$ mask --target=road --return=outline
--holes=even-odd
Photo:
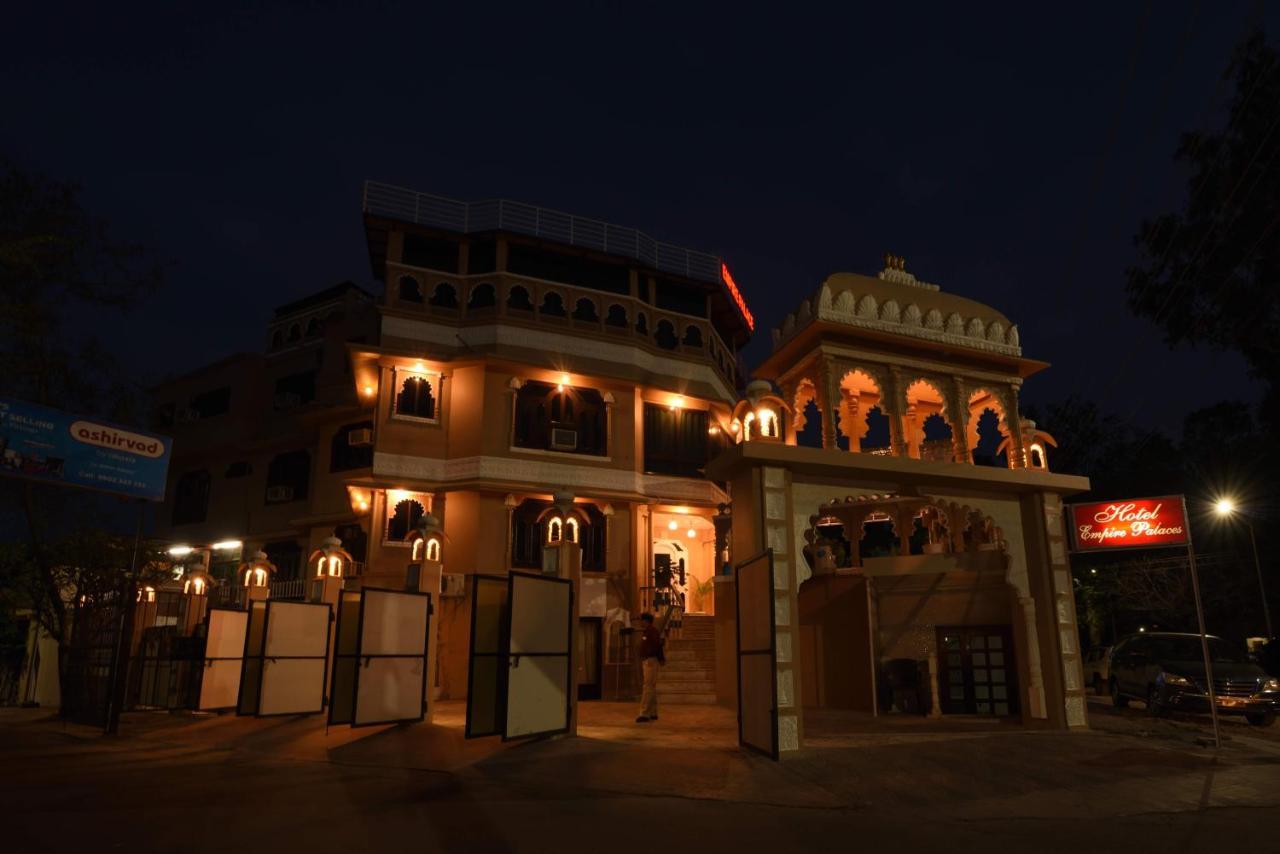
[[[950,852],[1120,850],[1202,851],[1229,838],[1233,847],[1275,851],[1280,834],[1280,757],[1237,744],[1219,759],[1183,740],[1187,733],[1156,737],[1127,732],[1147,725],[1140,712],[1113,713],[1095,707],[1098,732],[1080,735],[933,730],[857,739],[854,746],[817,752],[780,766],[711,744],[649,744],[620,728],[626,739],[610,740],[606,721],[592,737],[474,753],[474,742],[452,747],[445,770],[417,766],[412,754],[429,741],[424,727],[326,734],[314,721],[226,719],[192,723],[140,718],[133,735],[113,741],[46,721],[0,719],[0,809],[4,809],[6,851],[254,852],[259,851],[569,851],[874,850]]]

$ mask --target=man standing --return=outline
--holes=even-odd
[[[655,626],[653,613],[645,612],[640,615],[641,630],[639,657],[642,669],[643,683],[640,713],[636,719],[636,723],[645,723],[658,720],[656,686],[660,664],[664,661],[663,650],[663,641],[660,630]]]

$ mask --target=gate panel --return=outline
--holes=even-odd
[[[248,620],[248,613],[240,610],[213,608],[208,613],[208,627],[199,695],[197,706],[198,710],[209,711],[235,708],[237,704]]]
[[[508,593],[510,624],[508,651],[507,688],[503,740],[568,732],[570,718],[573,626],[572,622],[572,583],[567,579],[513,572]]]
[[[237,703],[237,715],[255,715],[259,709],[262,677],[264,665],[263,651],[264,651],[267,605],[265,601],[250,601],[247,613],[247,625],[239,691]]]
[[[471,738],[501,734],[506,694],[506,676],[509,578],[476,575],[473,581],[467,704],[465,738]]]
[[[354,725],[421,721],[425,716],[426,669],[430,627],[431,595],[424,593],[366,588],[363,592],[360,623],[359,667],[356,672]]]
[[[777,760],[779,756],[777,701],[777,672],[772,550],[736,566],[738,691],[739,745],[759,751]]]
[[[362,596],[358,591],[343,591],[339,599],[333,662],[333,670],[329,702],[328,721],[329,725],[352,724],[355,716],[355,693],[358,661]]]
[[[328,603],[267,601],[260,700],[256,714],[260,716],[290,714],[313,714],[323,711],[327,655],[331,622],[331,609]]]

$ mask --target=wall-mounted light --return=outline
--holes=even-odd
[[[561,373],[557,387],[557,392],[563,392],[566,386],[570,385],[570,376],[566,373]]]
[[[708,434],[714,436],[719,435],[720,430],[719,426],[713,425],[708,428]]]
[[[671,520],[668,524],[668,529],[672,531],[678,530],[679,525],[675,520]]]
[[[193,547],[185,545],[180,545],[178,546],[174,546],[168,549],[167,552],[170,556],[177,557],[182,557],[190,554],[194,551]]]
[[[690,538],[695,538],[697,534],[696,530],[692,527],[687,530],[686,535]]]
[[[685,400],[682,395],[674,395],[671,399],[669,406],[669,410],[673,411],[684,406]]]
[[[366,384],[363,388],[363,393],[366,397],[370,397],[374,396],[375,392],[375,386]]]
[[[216,542],[211,545],[211,548],[215,550],[231,550],[241,548],[243,545],[242,541],[233,539]]]

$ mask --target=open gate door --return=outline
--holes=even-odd
[[[472,738],[502,734],[502,712],[506,695],[509,578],[476,575],[473,582],[465,737]]]
[[[779,757],[779,744],[777,702],[777,670],[772,551],[768,551],[736,566],[738,691],[739,745],[764,753],[776,761]]]
[[[323,711],[327,655],[331,622],[331,607],[326,603],[317,603],[269,600],[266,604],[262,647],[261,680],[256,715],[314,714]]]
[[[249,612],[237,609],[214,608],[208,612],[206,640],[197,709],[203,711],[231,709],[237,706]]]
[[[246,612],[247,618],[243,658],[237,704],[237,715],[253,715],[258,712],[264,661],[263,655],[267,610],[266,601],[250,601]]]
[[[568,579],[523,573],[511,573],[508,593],[509,631],[507,648],[508,658],[503,740],[562,733],[569,730],[571,710],[573,620],[572,615],[572,584]]]
[[[419,721],[424,718],[426,689],[428,682],[427,659],[432,601],[429,593],[366,588],[362,591],[359,662],[355,675],[354,726]]]
[[[359,646],[362,597],[360,591],[342,591],[338,599],[332,672],[327,721],[329,725],[353,724],[355,716],[356,671],[359,665]]]

